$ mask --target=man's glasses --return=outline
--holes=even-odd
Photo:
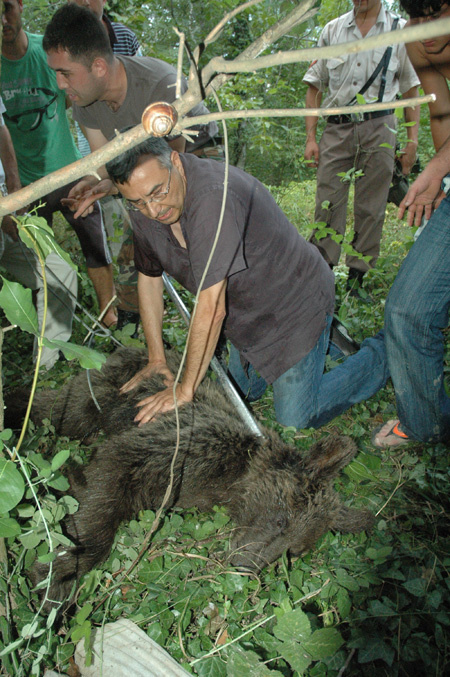
[[[36,88],[37,91],[41,92],[47,96],[51,97],[44,105],[12,115],[4,113],[4,117],[8,120],[16,124],[19,130],[25,132],[33,131],[39,127],[45,114],[49,120],[54,118],[57,112],[57,103],[58,93],[54,94],[52,91],[45,88]]]
[[[160,203],[166,197],[170,190],[171,176],[171,166],[169,169],[169,176],[166,190],[159,190],[154,192],[148,200],[144,200],[140,199],[135,201],[133,201],[123,198],[125,203],[126,208],[132,211],[140,211],[144,209],[147,204],[156,203]]]

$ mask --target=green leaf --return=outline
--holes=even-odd
[[[25,483],[22,475],[13,461],[0,458],[0,513],[7,513],[20,502],[25,490]]]
[[[379,600],[371,600],[368,605],[368,609],[371,615],[375,617],[385,617],[397,615],[394,609]]]
[[[303,646],[292,640],[288,642],[283,642],[279,650],[281,654],[286,660],[294,671],[296,671],[299,675],[303,675],[311,663],[312,661],[311,657],[305,654],[303,650]]]
[[[44,218],[31,214],[27,214],[19,218],[19,236],[26,246],[36,251],[39,249],[44,260],[50,253],[54,252],[67,262],[73,269],[77,268],[71,259],[69,254],[62,249],[56,241],[54,235],[53,231]]]
[[[32,622],[24,625],[23,625],[21,629],[21,636],[25,638],[36,636],[39,634],[41,634],[39,629],[38,631],[38,621],[37,619]]]
[[[270,653],[279,653],[281,648],[282,642],[272,635],[273,634],[266,631],[261,628],[257,628],[254,632],[254,636],[258,646],[263,648]]]
[[[66,514],[73,514],[77,512],[79,504],[77,500],[73,497],[69,495],[65,495],[60,498],[58,502],[64,506]]]
[[[36,510],[36,506],[32,504],[24,503],[17,507],[17,512],[19,516],[23,518],[27,518],[31,517],[35,514]]]
[[[303,643],[303,647],[311,656],[315,660],[319,660],[332,655],[341,647],[344,641],[340,633],[334,628],[322,628],[314,631],[310,638]]]
[[[395,654],[394,649],[378,637],[367,637],[364,648],[359,649],[358,658],[359,663],[368,663],[377,660],[384,660],[388,665],[392,665]]]
[[[65,491],[69,489],[69,483],[66,477],[59,473],[58,475],[52,479],[48,480],[48,486],[49,486],[59,491]]]
[[[2,277],[3,282],[3,286],[0,292],[0,306],[2,307],[9,322],[14,325],[18,325],[22,330],[37,335],[39,334],[37,315],[36,310],[32,302],[32,293],[30,289],[26,289],[16,282],[11,282]]]
[[[351,610],[351,602],[350,598],[346,589],[340,588],[337,594],[336,600],[336,604],[341,618],[343,620],[348,616]]]
[[[10,644],[5,647],[0,653],[0,657],[3,656],[7,655],[13,651],[18,647],[24,642],[24,638],[19,638],[21,639],[16,640]]]
[[[296,609],[286,613],[279,618],[273,630],[274,634],[281,640],[286,641],[294,640],[300,642],[304,639],[310,636],[311,632],[310,622],[306,614],[300,609]]]
[[[391,144],[387,142],[379,144],[379,147],[393,148],[395,147]]]
[[[227,674],[227,667],[225,661],[219,657],[215,656],[213,657],[209,657],[202,660],[195,665],[195,670],[199,677],[225,677]]]
[[[45,536],[44,537],[44,532],[38,533],[35,529],[19,536],[19,540],[25,549],[32,549],[36,547],[40,542],[44,540]]]
[[[343,472],[351,479],[357,481],[365,480],[369,480],[373,481],[377,478],[358,457],[358,458],[353,461],[345,468]]]
[[[47,618],[46,625],[47,628],[50,628],[53,624],[56,618],[56,616],[58,612],[58,608],[54,607],[55,608],[52,608]]]
[[[60,349],[68,360],[78,359],[82,367],[88,369],[100,369],[102,365],[106,360],[106,355],[85,346],[79,346],[75,344],[65,342],[58,340],[49,340],[44,338],[43,342],[45,346],[52,348],[56,348]]]
[[[21,532],[21,528],[19,524],[15,519],[7,517],[0,517],[0,537],[5,538],[13,537],[19,535]]]
[[[366,103],[365,97],[361,94],[360,93],[356,93],[356,99],[358,103],[358,104],[363,105]]]
[[[234,649],[231,654],[227,662],[227,675],[230,677],[271,677],[277,676],[282,677],[281,673],[278,671],[269,670],[259,659],[258,655],[252,651],[243,651],[238,649]]]
[[[385,561],[389,556],[392,552],[392,547],[388,546],[377,548],[370,547],[366,549],[366,554],[369,558],[377,561],[377,563],[381,563]]]
[[[48,552],[38,557],[38,561],[41,563],[48,563],[53,561],[56,557],[56,552],[52,551],[53,552]]]
[[[89,603],[86,603],[75,616],[75,620],[78,625],[82,625],[84,622],[92,612],[93,608],[93,604]]]
[[[60,468],[66,461],[70,456],[70,450],[61,450],[54,456],[51,462],[51,468],[53,472],[54,472]]]
[[[423,578],[416,578],[407,581],[402,584],[404,588],[408,590],[411,594],[417,597],[422,597],[426,594],[427,588],[427,581]]]
[[[336,569],[336,579],[340,585],[348,590],[353,591],[359,591],[360,587],[356,580],[348,574],[346,570],[342,569]]]
[[[70,634],[72,641],[76,643],[83,638],[87,639],[90,637],[91,629],[91,621],[85,620],[82,624],[75,626],[72,630]]]

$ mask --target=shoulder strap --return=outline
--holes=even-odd
[[[380,61],[372,74],[365,84],[361,88],[357,94],[363,95],[373,83],[381,71],[381,82],[377,102],[381,102],[383,98],[386,84],[386,74],[393,50],[392,46],[388,46],[383,55]],[[391,31],[396,30],[399,22],[399,17],[395,17],[392,26]],[[357,101],[356,94],[347,105],[354,105]]]

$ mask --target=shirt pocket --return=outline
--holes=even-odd
[[[327,61],[327,68],[329,76],[329,89],[332,94],[341,87],[344,77],[344,73],[347,63],[349,55],[345,55],[340,57],[329,59]]]

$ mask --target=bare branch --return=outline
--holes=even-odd
[[[254,59],[262,52],[279,39],[295,26],[306,20],[315,14],[314,6],[316,0],[302,0],[299,5],[292,10],[288,15],[272,26],[239,55],[232,63],[247,59]],[[216,92],[224,83],[230,79],[230,76],[215,69],[209,62],[202,72],[202,81],[207,95],[213,93],[207,87],[210,83]],[[214,75],[219,72],[219,75]]]
[[[179,39],[178,57],[177,64],[177,69],[176,92],[176,99],[180,98],[181,94],[182,69],[183,61],[183,57],[185,45],[185,34],[174,27],[174,32],[178,35]]]
[[[146,139],[148,136],[141,124],[125,133],[118,136],[97,151],[59,170],[48,175],[12,194],[0,199],[0,217],[26,206],[44,196],[50,192],[84,176],[94,173],[107,162],[126,150]]]
[[[262,1],[260,0],[248,0],[248,1],[229,12],[222,19],[207,36],[204,41],[204,45],[207,46],[215,41],[220,35],[223,29],[227,23],[239,13],[254,5]]]
[[[230,119],[270,117],[306,117],[310,116],[325,117],[332,115],[349,114],[353,114],[398,108],[413,108],[419,105],[434,102],[437,97],[433,94],[390,102],[372,103],[357,105],[328,108],[274,109],[245,110],[241,111],[228,111],[193,117],[185,117],[182,121],[177,124],[177,128],[183,129],[189,126],[217,120]]]
[[[448,18],[385,33],[355,41],[323,47],[317,47],[278,53],[256,59],[252,57],[242,59],[244,52],[233,61],[228,61],[222,57],[213,57],[206,68],[216,72],[225,73],[251,72],[263,68],[317,59],[326,59],[340,56],[344,54],[352,54],[373,49],[377,47],[410,42],[431,38],[450,33],[450,18]]]

